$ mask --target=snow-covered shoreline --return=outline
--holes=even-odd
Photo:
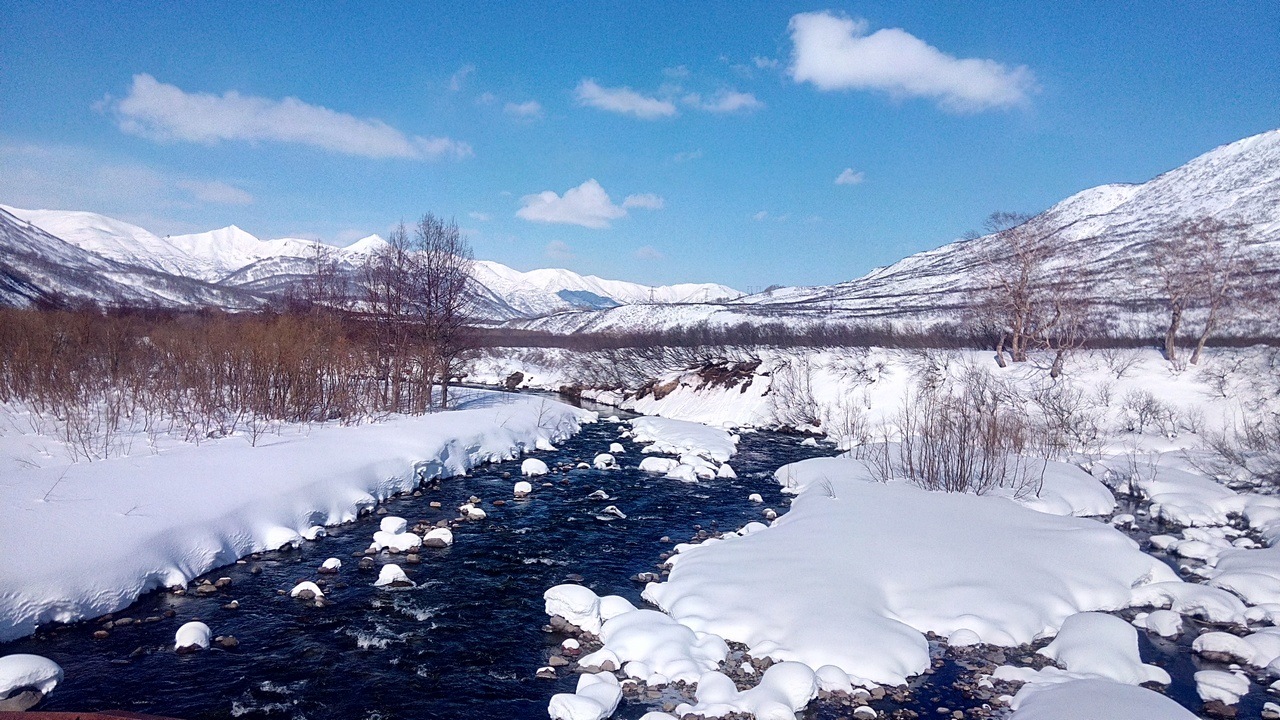
[[[0,448],[8,457],[0,497],[7,514],[0,543],[0,642],[28,635],[43,623],[76,621],[120,610],[149,590],[179,584],[252,553],[277,548],[314,535],[314,527],[348,522],[383,499],[412,489],[423,479],[461,475],[480,463],[510,458],[568,437],[596,414],[540,397],[469,390],[453,412],[414,417],[397,416],[370,425],[317,427],[260,439],[257,448],[238,436],[90,463],[71,463],[47,452],[39,436],[8,435],[0,438]]]

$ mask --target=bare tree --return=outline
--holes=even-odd
[[[1061,374],[1067,353],[1083,345],[1092,310],[1078,278],[1078,264],[1071,262],[1071,253],[1056,240],[1040,218],[1009,212],[996,212],[988,218],[985,227],[989,234],[980,250],[980,263],[985,282],[976,294],[975,303],[980,322],[996,336],[996,361],[1003,367],[1007,366],[1006,347],[1012,362],[1025,362],[1032,350],[1047,349],[1055,352],[1050,374],[1055,378]]]
[[[392,411],[399,410],[402,402],[406,359],[409,354],[413,327],[407,320],[408,311],[421,277],[420,265],[414,253],[406,226],[401,222],[389,235],[388,244],[375,251],[362,268],[362,280],[366,310],[372,320],[375,334],[376,363],[385,406]]]
[[[415,234],[416,248],[420,256],[423,295],[416,300],[421,311],[433,370],[441,389],[441,407],[447,407],[449,387],[454,378],[461,374],[463,365],[477,344],[467,314],[474,296],[472,274],[474,262],[470,245],[462,235],[455,221],[446,221],[428,212],[418,222]]]
[[[1161,295],[1168,314],[1164,345],[1165,358],[1175,364],[1179,362],[1177,341],[1190,312],[1199,311],[1203,312],[1203,321],[1190,361],[1193,365],[1198,363],[1206,343],[1222,322],[1243,305],[1249,295],[1246,282],[1252,266],[1242,252],[1241,242],[1237,229],[1215,218],[1207,217],[1181,222],[1153,246],[1150,259],[1155,270],[1156,291]]]

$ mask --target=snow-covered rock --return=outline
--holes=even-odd
[[[612,715],[621,699],[622,693],[617,679],[611,672],[582,674],[579,678],[575,693],[571,694],[565,693],[557,694],[552,697],[548,709],[551,720],[601,720]]]
[[[181,652],[208,648],[212,637],[212,633],[209,627],[204,622],[192,621],[186,623],[179,628],[175,635],[175,650]]]
[[[445,546],[452,545],[454,541],[454,536],[450,528],[444,527],[430,529],[423,537],[423,543],[429,545],[443,543]]]
[[[1250,685],[1249,678],[1241,673],[1212,670],[1204,670],[1194,673],[1197,693],[1205,702],[1218,701],[1226,705],[1234,705],[1239,702],[1240,698],[1248,692]]]
[[[618,467],[616,459],[612,454],[606,453],[601,453],[594,458],[593,465],[595,469],[604,470],[615,469]]]
[[[482,509],[471,503],[465,503],[458,508],[462,516],[469,520],[483,520],[487,518],[487,513]]]
[[[339,558],[331,557],[322,562],[320,569],[321,572],[334,573],[339,571],[342,566],[342,562]]]
[[[324,593],[316,583],[309,581],[302,581],[295,585],[290,592],[290,597],[298,598],[303,592],[310,592],[313,599],[323,597]]]
[[[378,579],[372,584],[376,587],[410,587],[416,584],[407,577],[400,565],[388,563],[380,568]]]
[[[536,458],[527,458],[522,462],[521,469],[521,474],[526,477],[535,477],[548,474],[549,469],[545,462]]]
[[[7,697],[20,688],[33,687],[43,695],[49,695],[63,679],[63,670],[58,664],[44,657],[31,654],[10,654],[0,658],[0,698]]]
[[[678,460],[662,457],[647,457],[640,462],[639,469],[645,472],[660,474],[668,474],[680,464]]]
[[[532,485],[526,481],[518,481],[513,488],[513,495],[517,498],[524,498],[531,494],[533,490]]]

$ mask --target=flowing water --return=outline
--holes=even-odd
[[[519,475],[519,461],[489,465],[414,497],[395,498],[381,506],[412,523],[456,518],[456,508],[474,494],[482,499],[489,519],[456,527],[453,547],[421,550],[421,565],[406,565],[403,556],[379,556],[377,563],[398,562],[418,585],[393,592],[371,587],[377,571],[359,571],[354,554],[367,548],[382,516],[371,514],[291,551],[265,553],[211,573],[210,578],[229,577],[232,585],[212,596],[152,593],[115,616],[149,621],[112,628],[107,639],[93,639],[103,620],[56,628],[0,647],[0,654],[27,652],[48,656],[64,667],[66,679],[39,709],[52,711],[120,709],[185,718],[265,717],[282,718],[545,718],[548,699],[556,692],[572,692],[577,676],[562,671],[555,681],[534,678],[563,638],[544,631],[543,592],[553,585],[577,579],[600,594],[621,594],[640,606],[640,586],[629,578],[655,569],[661,553],[703,531],[732,530],[760,517],[765,506],[784,511],[787,503],[770,476],[782,464],[833,453],[831,446],[802,446],[796,436],[761,432],[744,434],[732,464],[740,477],[689,484],[639,472],[640,446],[618,436],[625,425],[603,422],[588,427],[554,451],[536,454],[549,464],[588,462],[616,441],[626,446],[619,471],[574,470],[536,479],[533,496],[513,502],[510,489]],[[937,707],[970,708],[981,705],[950,687],[960,669],[950,663],[917,681],[910,701],[876,703],[885,712],[902,706],[932,717]],[[1190,707],[1196,707],[1188,638],[1179,644],[1142,639],[1143,658],[1165,665],[1176,677],[1169,694]],[[183,622],[204,620],[216,635],[235,635],[240,646],[177,656],[172,649],[174,632]],[[329,606],[319,608],[281,594],[299,581],[323,578]],[[659,705],[626,699],[614,717],[636,718]],[[847,709],[819,703],[806,713],[810,719],[847,717]],[[344,561],[340,574],[320,576],[315,569],[331,555]],[[1262,693],[1254,693],[1243,707],[1255,718]],[[600,513],[610,503],[628,516],[621,520]],[[610,494],[607,502],[587,498],[597,488]],[[751,492],[764,496],[763,506],[747,500]],[[233,611],[222,607],[233,599],[241,605]]]

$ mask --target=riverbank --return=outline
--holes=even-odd
[[[423,480],[457,476],[484,462],[509,459],[565,439],[596,414],[541,397],[471,390],[458,398],[457,410],[425,416],[395,416],[367,425],[286,428],[255,440],[234,436],[194,444],[172,443],[159,447],[140,441],[134,454],[88,463],[74,463],[58,451],[59,438],[23,430],[20,417],[10,412],[0,442],[4,466],[0,503],[6,510],[5,530],[0,536],[0,642],[22,637],[49,622],[67,623],[121,610],[152,589],[177,585],[254,552],[272,550],[318,536],[325,527],[349,521],[391,496],[413,490]]]

